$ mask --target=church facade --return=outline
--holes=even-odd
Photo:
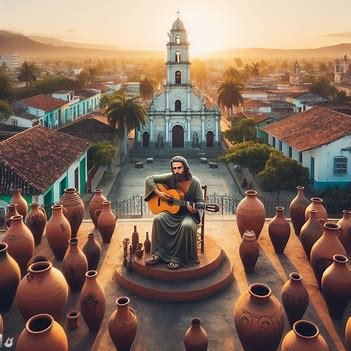
[[[136,134],[136,145],[143,148],[198,148],[219,147],[221,143],[220,116],[220,112],[217,106],[209,100],[205,94],[198,91],[192,86],[190,72],[191,65],[189,57],[189,44],[187,36],[187,32],[182,21],[178,17],[173,24],[171,29],[168,34],[166,72],[166,81],[163,90],[155,93],[148,109],[148,118],[147,123],[140,128]]]

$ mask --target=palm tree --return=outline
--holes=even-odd
[[[230,110],[230,117],[232,117],[233,107],[234,106],[238,106],[243,103],[243,98],[240,93],[240,89],[243,87],[237,83],[234,80],[230,79],[225,81],[221,84],[217,90],[218,98],[218,104],[222,107],[226,108]]]
[[[12,110],[9,104],[6,102],[2,100],[0,100],[0,122],[3,121],[7,120],[10,115],[11,115],[12,111]]]
[[[254,82],[255,82],[258,77],[260,73],[259,68],[260,70],[260,65],[257,61],[256,63],[253,63],[252,66],[252,70]]]
[[[26,61],[24,61],[24,62],[21,66],[19,71],[18,80],[22,82],[26,82],[26,87],[30,86],[36,81],[38,72],[38,68],[34,65],[36,64],[30,64]]]

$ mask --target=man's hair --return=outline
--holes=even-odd
[[[173,162],[180,162],[183,164],[184,170],[185,179],[187,180],[191,180],[192,178],[192,173],[190,170],[190,168],[186,159],[182,156],[174,156],[171,160],[170,162],[171,166],[172,174],[173,172],[172,166]]]

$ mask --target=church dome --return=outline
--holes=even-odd
[[[185,30],[185,27],[182,21],[178,18],[174,21],[174,22],[172,26],[172,30]]]

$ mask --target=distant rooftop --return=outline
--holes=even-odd
[[[60,99],[55,98],[49,95],[44,94],[40,94],[35,96],[20,100],[19,103],[24,104],[22,105],[28,106],[49,112],[59,108],[67,104],[67,102]]]

